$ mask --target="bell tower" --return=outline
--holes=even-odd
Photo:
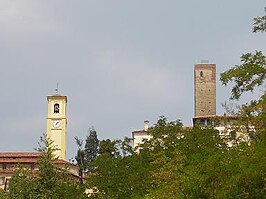
[[[68,97],[57,94],[53,94],[55,95],[47,96],[48,106],[47,119],[47,138],[51,140],[52,141],[55,148],[56,148],[55,155],[57,157],[60,159],[66,160],[66,133],[67,123],[66,112],[67,98]]]

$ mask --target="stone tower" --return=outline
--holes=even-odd
[[[201,63],[199,64],[195,64],[194,71],[194,117],[207,116],[211,116],[216,115],[216,65],[214,64],[205,63]]]
[[[60,159],[66,160],[66,131],[67,125],[66,110],[67,98],[68,97],[56,94],[55,95],[47,96],[48,105],[47,122],[47,138],[51,140],[52,141],[55,148],[56,148],[55,155]]]

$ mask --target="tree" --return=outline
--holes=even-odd
[[[120,153],[119,148],[118,150],[118,146],[121,142],[121,140],[115,140],[113,141],[109,139],[104,140],[100,141],[99,148],[99,155],[105,155],[109,156],[113,158],[119,157]]]
[[[121,141],[121,147],[120,145],[122,156],[123,157],[128,156],[133,154],[134,152],[133,148],[132,147],[132,138],[125,137],[123,141]]]
[[[255,54],[250,53],[244,54],[241,57],[241,64],[236,66],[229,70],[222,73],[221,74],[221,80],[224,85],[227,85],[230,80],[234,83],[234,86],[232,90],[232,94],[231,99],[239,99],[242,93],[248,91],[254,91],[255,88],[261,85],[265,82],[266,76],[266,58],[261,51],[256,51]]]
[[[232,94],[231,99],[239,99],[243,92],[249,91],[253,91],[256,87],[261,85],[265,82],[266,76],[266,58],[264,54],[260,51],[256,51],[254,54],[250,53],[243,54],[241,57],[241,64],[236,66],[229,70],[222,73],[220,79],[224,85],[227,85],[229,81],[235,83],[232,90]],[[254,18],[253,32],[266,32],[266,15]],[[265,8],[265,14],[266,12],[266,6]]]
[[[99,152],[99,141],[97,137],[97,133],[93,127],[88,131],[90,132],[89,137],[88,135],[86,141],[85,145],[86,159],[89,161],[93,161],[97,156]]]
[[[61,168],[56,167],[54,163],[56,159],[53,153],[55,149],[52,142],[43,138],[41,138],[43,145],[38,149],[41,154],[40,159],[38,163],[38,171],[30,170],[26,168],[20,167],[16,172],[12,178],[9,187],[8,198],[13,199],[31,199],[35,198],[50,199],[50,198],[57,199],[68,199],[78,198],[76,199],[86,198],[85,193],[84,195],[85,188],[78,183],[72,178],[67,169]]]
[[[4,190],[0,189],[0,198],[3,199],[8,199],[7,193],[4,192]]]
[[[75,140],[78,147],[77,156],[76,154],[75,159],[79,168],[79,171],[80,181],[82,185],[84,182],[84,174],[90,172],[88,171],[92,172],[91,162],[96,158],[99,152],[99,141],[97,137],[97,133],[93,127],[89,130],[90,133],[88,137],[87,135],[85,146],[85,148],[83,148],[83,140],[82,140],[77,137],[75,137]]]
[[[241,64],[234,67],[222,73],[220,79],[225,86],[230,82],[234,84],[231,93],[231,99],[234,100],[234,99],[238,100],[244,92],[253,91],[257,88],[261,86],[263,90],[261,96],[257,99],[243,105],[238,113],[242,120],[246,125],[254,127],[257,133],[257,135],[264,134],[266,129],[265,123],[266,117],[266,95],[265,91],[266,69],[266,57],[261,51],[257,51],[254,53],[246,53],[241,56]],[[266,32],[266,15],[254,18],[253,32]],[[238,126],[245,125],[245,124],[241,124]],[[266,13],[266,7],[265,10]]]
[[[152,180],[150,192],[145,196],[148,198],[210,198],[221,188],[219,183],[223,173],[221,171],[222,166],[220,166],[226,147],[225,142],[219,137],[214,129],[199,129],[201,128],[187,129],[182,127],[182,123],[178,120],[176,121],[168,122],[165,117],[161,116],[154,128],[149,129],[149,133],[153,136],[150,140],[143,144],[144,148],[140,150],[140,154],[147,151],[151,158],[150,168],[152,168],[151,175]],[[222,175],[217,175],[218,171]]]
[[[266,32],[266,15],[263,16],[254,18],[253,28],[253,32]],[[266,6],[265,8],[265,14],[266,12]]]
[[[148,146],[148,148],[143,148],[140,153],[145,152],[149,154],[151,160],[149,168],[151,171],[151,177],[149,193],[145,196],[146,199],[159,198],[248,198],[264,198],[265,194],[266,181],[265,179],[266,169],[264,165],[266,160],[265,153],[265,146],[266,142],[257,142],[251,147],[246,143],[242,143],[231,148],[229,148],[224,140],[219,135],[215,129],[194,127],[193,129],[188,129],[180,128],[179,124],[175,122],[167,122],[166,118],[161,117],[150,133],[157,136],[146,143],[149,144],[142,147]],[[169,135],[179,135],[178,139],[174,138]]]
[[[140,155],[134,153],[128,137],[123,140],[102,140],[100,143],[100,151],[99,155],[92,163],[95,168],[94,173],[90,176],[90,180],[87,181],[88,187],[97,187],[99,191],[98,193],[94,194],[93,198],[110,198],[114,199],[119,198],[141,198],[147,193],[150,183],[150,177],[149,160],[144,154]]]
[[[92,195],[91,198],[110,198],[114,199],[119,198],[143,198],[147,199],[162,198],[168,199],[169,198],[264,198],[266,191],[266,169],[265,142],[254,142],[251,147],[246,143],[241,143],[230,148],[226,144],[226,140],[219,136],[216,130],[211,128],[204,128],[195,127],[191,129],[183,127],[179,120],[168,122],[165,116],[161,116],[157,122],[148,132],[153,137],[149,140],[145,140],[138,153],[134,153],[130,144],[129,139],[119,140],[102,140],[100,143],[100,153],[92,163],[95,169],[86,183],[87,187],[93,188],[97,187],[98,192]]]
[[[79,169],[78,174],[79,172],[80,182],[82,185],[84,182],[84,174],[87,170],[88,166],[88,162],[86,158],[86,153],[84,149],[82,148],[83,146],[83,141],[77,137],[75,137],[75,140],[78,147],[77,156],[76,154],[75,159],[77,163],[77,165]]]

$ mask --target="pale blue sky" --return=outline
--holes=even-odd
[[[88,128],[93,125],[98,132],[99,139],[112,138],[121,138],[125,136],[131,136],[131,130],[142,129],[144,120],[149,120],[153,125],[160,115],[165,115],[170,120],[181,119],[185,125],[191,125],[191,119],[193,115],[193,65],[204,59],[217,64],[217,81],[221,72],[239,63],[239,58],[242,53],[260,50],[265,51],[266,34],[253,34],[251,30],[253,18],[264,14],[265,0],[249,0],[204,0],[200,1],[192,0],[175,1],[171,0],[94,0],[0,0],[0,88],[1,92],[0,105],[0,151],[31,151],[37,144],[39,136],[46,131],[46,119],[47,109],[46,96],[53,93],[58,81],[60,93],[68,96],[68,158],[73,157],[76,149],[74,142],[74,136],[85,138]],[[221,86],[218,81],[217,86],[217,112],[223,115],[223,110],[220,104],[230,97],[230,89]]]

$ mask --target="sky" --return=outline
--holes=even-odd
[[[217,65],[217,114],[223,114],[224,110],[221,104],[230,98],[230,87],[223,87],[219,81],[220,73],[240,63],[240,54],[260,50],[265,51],[266,34],[252,32],[253,17],[264,15],[265,0],[204,0],[198,1],[192,0],[88,0],[0,0],[0,151],[33,151],[38,145],[39,137],[46,132],[47,102],[46,96],[54,94],[57,82],[59,83],[59,93],[68,97],[67,112],[68,125],[67,134],[67,155],[69,159],[75,156],[77,148],[74,139],[75,135],[84,140],[88,134],[88,130],[92,125],[96,129],[99,139],[131,137],[132,130],[143,129],[143,120],[149,120],[151,125],[155,123],[160,115],[165,115],[169,121],[180,119],[187,126],[191,126],[193,114],[193,66],[202,60],[206,60]]]

